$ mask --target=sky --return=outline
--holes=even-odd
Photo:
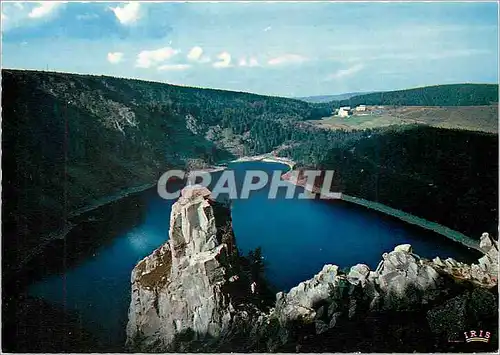
[[[271,3],[213,2],[166,3],[136,2],[2,2],[1,18],[2,44],[2,67],[69,72],[143,79],[180,85],[215,88],[291,97],[337,94],[351,92],[392,90],[429,85],[452,83],[498,83],[498,4],[494,2],[391,3],[387,2],[354,3],[334,2]]]

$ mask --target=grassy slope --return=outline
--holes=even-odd
[[[321,120],[311,121],[321,127],[332,129],[349,129],[347,130],[384,127],[392,125],[411,124],[423,124],[435,127],[453,128],[489,132],[494,133],[498,133],[498,105],[489,105],[485,106],[453,106],[449,107],[413,106],[407,106],[387,107],[376,111],[378,112],[365,115],[355,115],[345,118],[334,116]]]

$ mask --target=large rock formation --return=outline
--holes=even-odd
[[[127,345],[132,349],[146,351],[176,350],[183,351],[365,351],[384,350],[385,338],[406,328],[403,344],[395,343],[389,350],[402,344],[401,351],[410,351],[423,346],[422,351],[445,350],[450,346],[443,338],[457,337],[473,325],[489,326],[497,320],[498,296],[488,290],[497,285],[498,269],[498,244],[485,233],[481,239],[481,247],[485,254],[476,264],[468,265],[449,259],[426,260],[413,253],[410,245],[400,245],[384,256],[375,271],[362,264],[355,265],[347,272],[342,272],[336,265],[326,265],[312,279],[302,282],[287,293],[279,292],[273,308],[265,308],[261,302],[255,302],[257,295],[252,294],[251,281],[245,274],[240,264],[242,259],[237,252],[227,209],[210,199],[210,191],[196,186],[185,188],[179,201],[174,204],[171,216],[170,240],[137,265],[132,274],[132,298],[127,329]],[[373,335],[350,343],[342,339],[341,331],[357,332],[358,322],[371,329]],[[437,336],[441,341],[418,341],[412,338],[423,333],[430,337]],[[379,321],[395,314],[396,318],[390,321]]]
[[[188,331],[215,337],[219,336],[222,329],[226,327],[231,318],[230,313],[232,306],[229,298],[221,289],[231,276],[231,255],[235,253],[232,231],[223,229],[217,222],[228,221],[228,215],[215,215],[224,208],[215,207],[215,203],[209,199],[210,193],[207,189],[194,186],[183,189],[181,197],[173,206],[170,221],[169,241],[140,262],[133,271],[131,280],[132,284],[132,297],[127,330],[128,344],[134,346],[141,340],[140,346],[147,349],[152,346],[167,347],[174,339],[175,335]]]

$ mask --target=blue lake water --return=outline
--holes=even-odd
[[[238,247],[245,253],[257,247],[262,247],[268,279],[278,288],[285,290],[311,277],[320,270],[326,262],[345,267],[364,262],[373,269],[377,266],[383,252],[389,251],[399,244],[410,243],[416,253],[424,257],[452,257],[464,261],[471,261],[471,255],[464,247],[437,235],[371,211],[339,201],[330,201],[295,199],[285,199],[285,190],[281,188],[276,199],[268,199],[268,189],[252,192],[249,199],[232,201],[232,218]],[[130,297],[130,273],[137,262],[167,240],[171,207],[174,201],[161,199],[154,189],[142,193],[140,197],[146,206],[141,222],[124,233],[119,234],[109,243],[100,247],[86,260],[63,274],[48,276],[30,286],[28,291],[30,295],[42,298],[53,304],[78,313],[86,327],[105,343],[123,345]],[[288,167],[275,163],[247,162],[229,165],[236,173],[237,183],[241,182],[244,172],[251,169],[271,171],[278,169],[286,171]]]

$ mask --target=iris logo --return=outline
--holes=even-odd
[[[481,342],[488,343],[490,340],[491,333],[488,331],[479,330],[479,331],[472,330],[468,332],[464,332],[465,337],[465,341],[468,343],[475,342]]]

